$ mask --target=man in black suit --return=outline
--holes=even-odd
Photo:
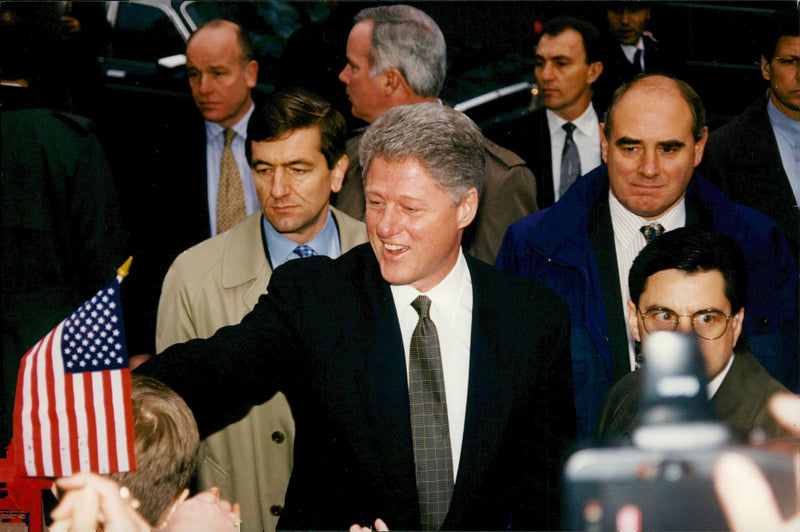
[[[204,434],[217,430],[281,390],[287,395],[296,423],[294,467],[278,529],[344,529],[356,523],[370,524],[379,517],[394,529],[551,529],[559,527],[559,480],[562,454],[575,433],[567,308],[551,290],[501,272],[464,254],[461,248],[462,233],[475,217],[484,180],[483,137],[466,115],[437,103],[424,103],[392,108],[370,125],[360,144],[367,204],[366,222],[370,241],[335,260],[316,256],[275,269],[267,293],[240,325],[222,328],[211,338],[172,346],[140,369],[166,382],[188,401]],[[426,323],[441,352],[430,357],[431,373],[438,365],[437,409],[445,414],[434,423],[412,424],[417,403],[409,399],[418,384],[417,354],[423,351],[420,327]],[[424,476],[435,472],[418,455],[424,442],[418,433],[422,426],[439,429],[437,440],[443,448],[441,484],[446,496],[440,503],[438,520],[430,518]],[[430,303],[430,317],[415,308]]]
[[[170,119],[162,119],[162,126],[153,132],[153,152],[145,166],[153,164],[127,179],[135,182],[134,193],[128,197],[133,253],[136,260],[127,291],[136,296],[125,295],[137,309],[130,313],[134,343],[131,347],[136,351],[153,352],[158,292],[168,268],[178,253],[231,227],[260,208],[245,152],[247,124],[254,108],[251,92],[257,81],[258,64],[253,58],[254,48],[246,32],[234,22],[218,19],[206,23],[195,31],[186,45],[187,76],[195,105],[201,114],[183,112]]]
[[[598,115],[592,103],[592,85],[601,75],[604,66],[600,59],[600,36],[598,30],[588,22],[574,17],[557,17],[546,23],[536,50],[535,73],[542,107],[529,114],[484,128],[484,134],[493,141],[510,149],[522,157],[536,177],[537,199],[540,208],[548,207],[558,200],[574,178],[593,169],[601,163]],[[562,163],[566,161],[567,144],[570,140],[576,148],[579,156],[579,169],[571,174]],[[573,130],[568,136],[566,127]]]
[[[800,82],[798,76],[800,60],[800,39],[797,21],[797,5],[777,12],[761,42],[761,69],[763,77],[769,82],[769,90],[738,117],[710,135],[704,159],[700,171],[713,182],[734,201],[761,211],[777,221],[785,233],[797,258],[800,244],[800,163],[797,155],[800,151]]]
[[[606,41],[603,59],[605,70],[604,75],[596,87],[597,96],[595,100],[601,112],[605,112],[615,89],[621,85],[631,80],[639,73],[663,73],[681,77],[681,61],[672,49],[666,48],[646,29],[651,16],[651,2],[631,1],[608,2],[606,9],[609,36]]]

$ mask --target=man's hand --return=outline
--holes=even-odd
[[[206,530],[218,532],[239,532],[241,512],[238,502],[232,505],[227,501],[220,499],[218,488],[211,488],[210,490],[202,492],[183,502],[179,503],[172,514],[160,529],[169,532],[191,532],[199,530]]]
[[[800,512],[787,521],[784,521],[769,484],[763,473],[751,459],[736,453],[726,453],[715,464],[713,477],[715,489],[730,529],[737,531],[800,531]],[[787,392],[772,397],[769,405],[771,413],[782,425],[800,435],[800,398]]]
[[[111,479],[90,473],[80,473],[75,475],[58,479],[55,485],[66,492],[59,504],[51,513],[54,522],[49,531],[57,532],[97,530],[100,524],[103,529],[116,532],[150,532],[150,525],[135,509],[139,502],[132,498],[127,488],[122,488]]]
[[[361,525],[355,524],[350,527],[349,532],[371,532],[372,530],[379,531],[388,531],[389,529],[385,523],[382,519],[376,519],[374,523],[374,529],[371,527],[362,527]]]

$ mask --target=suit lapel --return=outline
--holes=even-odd
[[[371,260],[365,272],[363,300],[365,329],[358,332],[362,337],[370,339],[364,352],[363,371],[356,375],[356,384],[366,416],[367,426],[361,438],[361,456],[372,462],[364,464],[373,472],[371,482],[375,482],[373,490],[377,500],[393,506],[393,512],[402,514],[412,522],[420,523],[409,412],[407,375],[403,342],[391,292],[388,285],[381,277],[377,261]]]
[[[448,520],[459,522],[459,516],[467,510],[468,497],[475,494],[490,464],[494,458],[510,414],[513,392],[507,389],[506,370],[501,363],[501,354],[491,347],[490,340],[493,336],[492,321],[499,318],[495,315],[489,315],[492,307],[492,290],[472,259],[467,256],[473,287],[473,303],[469,379],[466,414],[460,462]]]
[[[591,214],[588,229],[599,271],[611,345],[611,363],[614,381],[631,371],[630,366],[626,321],[622,308],[622,297],[620,291],[620,281],[615,247],[613,227],[607,198],[607,194],[601,194]]]
[[[539,202],[540,208],[553,205],[555,201],[554,187],[553,182],[554,178],[552,170],[552,153],[550,133],[546,111],[543,107],[537,120],[538,136],[540,140],[540,146],[538,150],[541,160],[539,166],[541,170],[537,176],[538,196],[542,199]]]

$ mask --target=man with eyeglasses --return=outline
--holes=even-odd
[[[659,331],[676,331],[697,336],[706,368],[708,397],[713,411],[739,436],[746,437],[759,429],[768,438],[789,436],[788,432],[770,416],[767,405],[772,394],[787,389],[771,377],[749,352],[745,336],[741,336],[747,285],[746,261],[741,249],[732,238],[726,235],[694,226],[674,230],[666,233],[646,246],[634,261],[629,273],[628,325],[636,341],[641,343],[648,334]],[[623,376],[607,395],[598,421],[597,436],[629,435],[637,422],[639,393],[642,371],[636,371]]]
[[[707,137],[704,106],[698,95],[685,81],[663,75],[645,74],[618,88],[601,126],[601,153],[604,164],[575,181],[555,205],[516,221],[507,231],[497,259],[498,267],[552,288],[567,301],[571,316],[571,347],[576,410],[580,436],[591,436],[596,426],[599,406],[613,384],[636,367],[635,342],[626,324],[627,276],[634,258],[653,237],[680,227],[698,225],[730,235],[742,248],[747,261],[749,310],[742,326],[757,359],[772,376],[794,391],[798,386],[798,277],[796,261],[778,225],[764,214],[731,201],[694,170],[702,159]]]

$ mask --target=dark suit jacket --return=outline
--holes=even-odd
[[[756,428],[762,428],[768,438],[779,438],[792,436],[791,432],[776,421],[769,412],[768,403],[772,395],[779,392],[789,392],[786,388],[770,376],[751,354],[745,352],[737,354],[729,371],[710,403],[712,411],[731,428],[735,435],[745,438]],[[597,431],[597,436],[629,436],[638,422],[640,392],[643,371],[635,371],[627,374],[610,390],[606,397],[599,417]]]
[[[774,132],[767,114],[767,97],[762,97],[746,109],[744,113],[710,135],[699,171],[722,190],[732,201],[751,207],[764,213],[776,220],[783,230],[796,257],[800,246],[800,212],[783,165]]]
[[[122,299],[131,352],[154,352],[155,326],[159,293],[168,268],[179,253],[211,236],[207,201],[206,138],[203,118],[190,101],[192,106],[175,112],[175,116],[166,118],[157,130],[152,133],[153,139],[143,147],[142,160],[132,162],[138,166],[134,174],[125,177],[123,199],[134,259]]]
[[[222,328],[209,340],[196,340],[169,348],[139,370],[165,381],[188,401],[204,434],[214,431],[281,389],[287,395],[296,423],[295,462],[278,528],[345,529],[354,523],[370,524],[379,516],[395,529],[419,529],[420,525],[411,434],[404,349],[390,288],[382,278],[372,250],[367,243],[334,260],[318,257],[288,263],[274,271],[267,293],[240,325]],[[467,256],[474,294],[468,395],[463,445],[450,511],[442,527],[449,529],[551,529],[559,526],[559,479],[562,454],[575,431],[569,348],[569,329],[566,305],[552,291],[520,278],[512,277]]]
[[[540,209],[551,206],[555,202],[554,195],[550,133],[546,113],[546,108],[541,107],[535,111],[502,123],[492,124],[484,128],[483,132],[486,137],[500,145],[504,146],[520,156],[531,170],[536,178],[537,202]]]
[[[602,115],[607,108],[614,91],[622,84],[634,78],[638,72],[628,60],[617,41],[612,38],[607,38],[604,44],[603,65],[603,72],[594,85],[594,100],[601,122],[603,121]],[[681,78],[683,74],[683,62],[674,50],[665,47],[659,42],[646,34],[642,36],[644,48],[644,73],[661,73],[670,74]]]

